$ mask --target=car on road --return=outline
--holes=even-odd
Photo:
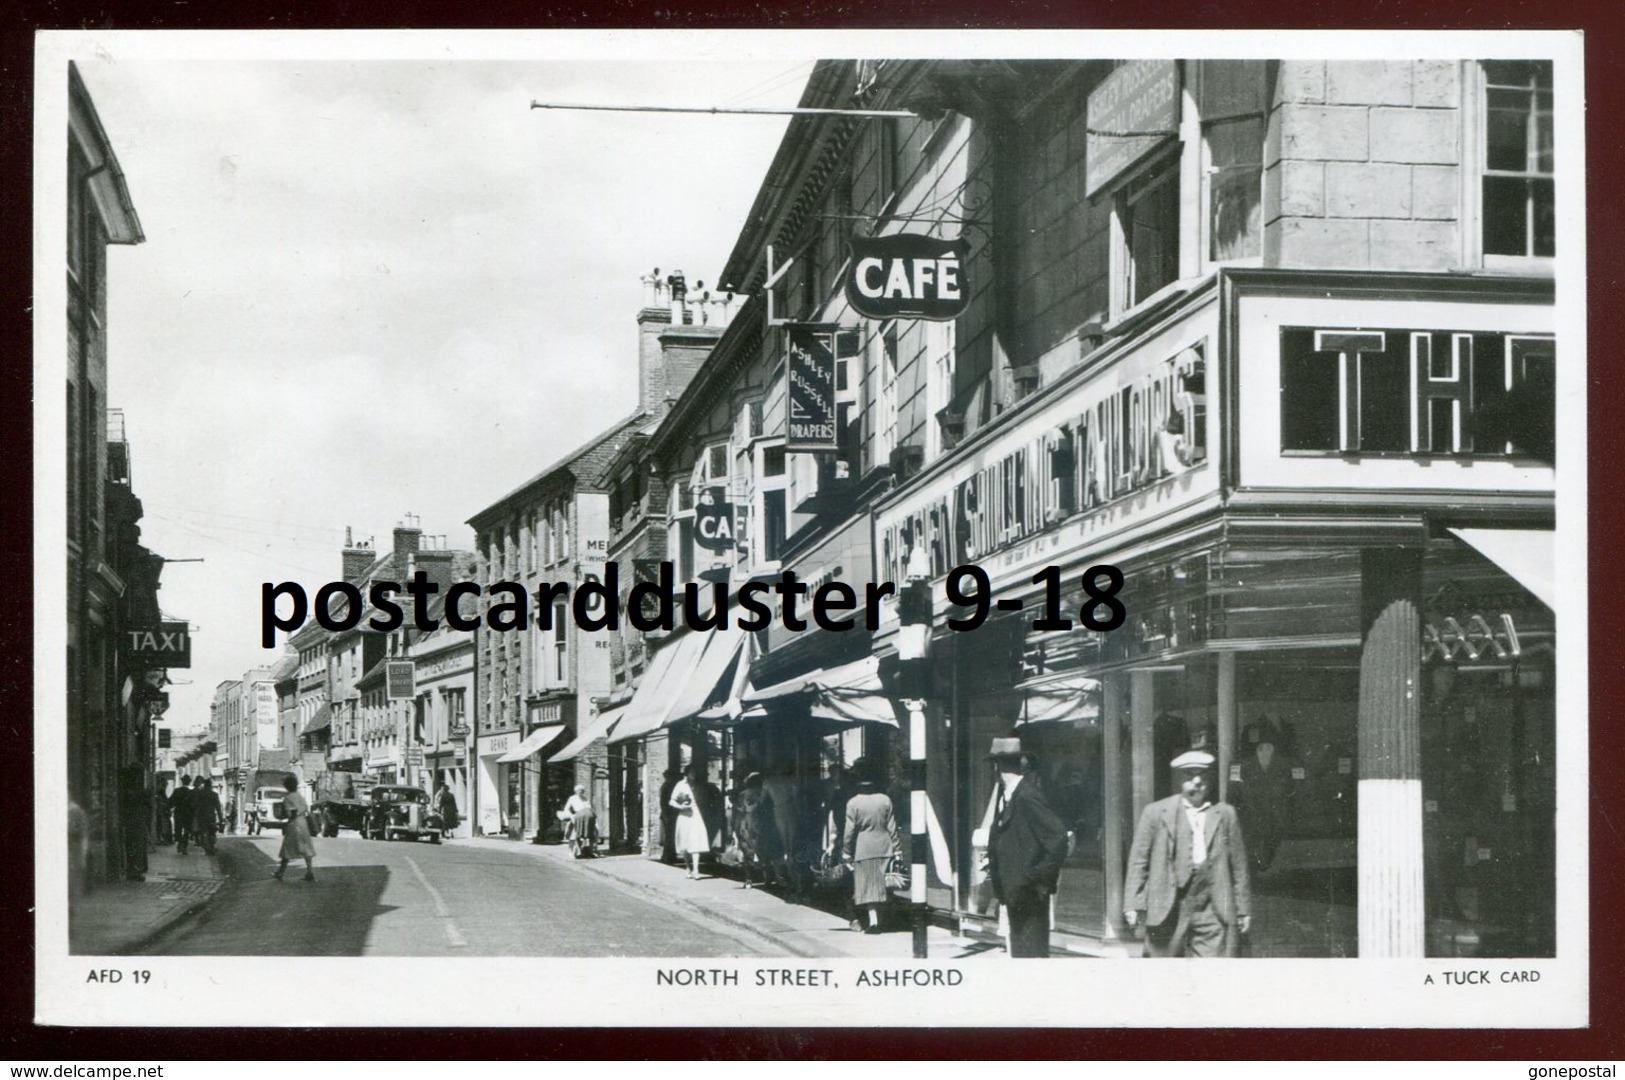
[[[370,805],[362,835],[375,839],[392,840],[399,838],[415,840],[426,838],[436,844],[441,842],[443,831],[442,815],[432,809],[429,794],[420,788],[406,785],[375,785],[368,794]]]
[[[254,791],[249,818],[249,831],[251,835],[269,828],[283,829],[288,821],[284,801],[287,794],[287,789],[283,785],[268,786],[257,787]]]
[[[314,788],[314,799],[312,805],[312,819],[313,829],[319,824],[320,833],[329,837],[337,836],[341,829],[349,829],[366,834],[372,805],[368,793],[373,783],[371,779],[347,772],[325,772],[318,775]]]

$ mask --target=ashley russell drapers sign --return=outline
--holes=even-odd
[[[785,327],[786,341],[786,388],[787,394],[786,451],[835,451],[838,443],[836,400],[836,329],[828,326],[808,324],[790,324]]]

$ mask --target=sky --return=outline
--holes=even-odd
[[[124,55],[116,46],[77,61],[124,171],[147,241],[109,250],[109,406],[124,409],[135,492],[143,502],[142,543],[174,562],[162,573],[163,612],[193,624],[192,668],[171,672],[169,724],[183,731],[206,725],[213,688],[279,656],[260,647],[261,583],[299,580],[309,592],[337,577],[346,526],[385,551],[407,512],[454,548],[473,548],[468,518],[634,409],[639,275],[682,268],[690,284],[716,281],[784,131],[787,118],[530,110],[530,102],[775,107],[796,105],[813,58],[622,60],[161,59]]]

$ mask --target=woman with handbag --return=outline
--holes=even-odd
[[[675,812],[674,839],[676,850],[680,858],[686,858],[689,866],[688,878],[700,879],[699,866],[701,854],[709,854],[711,848],[709,828],[701,809],[698,792],[704,791],[703,775],[698,766],[690,766],[685,775],[673,789],[669,805]]]
[[[283,801],[287,819],[283,829],[283,836],[279,852],[279,866],[273,876],[280,880],[283,876],[291,858],[302,858],[306,866],[305,881],[315,881],[312,865],[316,851],[310,828],[308,802],[298,790],[297,780],[291,774],[284,778],[284,786],[287,792]]]
[[[891,799],[880,789],[878,770],[866,758],[854,765],[858,791],[846,803],[843,849],[843,861],[852,868],[855,914],[850,924],[853,931],[872,933],[879,932],[879,909],[888,899],[886,874],[894,857],[900,854],[899,831]]]

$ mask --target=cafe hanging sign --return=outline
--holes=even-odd
[[[914,318],[941,321],[954,319],[966,308],[967,298],[964,268],[967,245],[963,239],[941,239],[917,234],[898,234],[875,237],[853,237],[844,296],[855,311],[873,319]]]

